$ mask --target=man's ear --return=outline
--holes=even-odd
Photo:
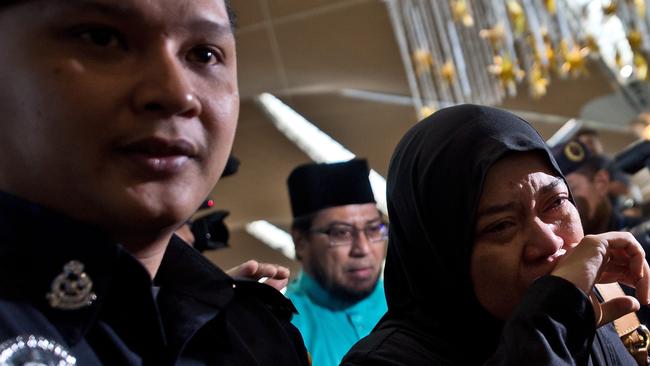
[[[605,169],[601,169],[593,176],[593,182],[596,189],[599,194],[604,196],[608,194],[609,190],[610,180],[609,173]]]
[[[305,244],[306,239],[305,234],[302,232],[298,230],[294,229],[291,230],[291,235],[294,243],[296,259],[301,261],[302,257],[302,253],[304,252],[306,243]]]

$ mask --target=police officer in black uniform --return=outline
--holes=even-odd
[[[591,152],[586,145],[577,140],[572,140],[553,148],[553,154],[560,168],[565,175],[577,204],[585,234],[597,234],[609,231],[630,231],[645,249],[646,253],[650,253],[650,237],[642,219],[624,216],[618,209],[610,194],[610,186],[615,179],[627,178],[611,159]]]
[[[647,261],[650,254],[650,222],[638,218],[626,217],[619,211],[610,195],[610,185],[616,175],[618,180],[624,174],[608,157],[591,152],[587,146],[578,140],[571,140],[552,149],[555,158],[568,182],[579,212],[585,234],[598,234],[611,231],[629,231],[642,246],[646,254]],[[650,309],[646,307],[641,307],[637,314],[640,321],[647,326],[650,326]],[[623,290],[628,294],[634,294],[634,290],[624,285]]]
[[[256,282],[235,281],[173,235],[173,231],[193,213],[218,180],[231,148],[238,114],[235,43],[231,26],[232,16],[224,0],[25,0],[0,3],[0,109],[3,113],[0,146],[0,365],[308,365],[308,360],[301,337],[290,321],[294,307],[278,291]]]

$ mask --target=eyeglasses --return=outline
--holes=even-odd
[[[375,224],[369,225],[360,230],[355,227],[355,226],[343,224],[335,224],[325,229],[318,229],[310,230],[311,233],[324,234],[329,236],[329,243],[331,247],[346,246],[351,245],[356,237],[362,232],[363,232],[367,240],[372,243],[376,243],[385,242],[388,238],[388,227],[383,223],[379,223]]]

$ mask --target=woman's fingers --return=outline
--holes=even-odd
[[[608,248],[606,258],[601,275],[598,280],[601,282],[609,282],[616,281],[624,283],[636,289],[636,296],[639,301],[644,304],[650,303],[650,268],[645,258],[645,252],[642,247],[638,242],[630,233],[624,232],[611,232],[597,235],[601,240],[605,240]]]
[[[646,305],[650,304],[650,268],[644,259],[645,264],[644,267],[644,274],[637,282],[634,287],[636,288],[636,295],[640,302]]]
[[[607,241],[594,236],[587,236],[582,239],[580,243],[572,247],[560,260],[554,269],[551,274],[563,278],[567,280],[586,293],[589,294],[601,274],[604,270],[604,264],[607,254]]]
[[[636,288],[638,301],[647,305],[650,301],[650,268],[645,259],[645,253],[642,247],[631,234],[624,232],[610,232],[601,234],[585,236],[578,245],[572,247],[557,265],[552,274],[566,279],[587,293],[591,293],[594,283],[621,282]]]
[[[629,272],[631,277],[639,279],[644,276],[644,264],[647,268],[647,264],[645,258],[645,253],[642,247],[634,237],[630,233],[624,232],[610,232],[599,235],[600,236],[607,241],[609,249],[608,251],[611,257],[611,261],[618,263],[625,262],[629,263]]]
[[[594,306],[594,310],[596,314],[597,323],[597,327],[599,327],[615,320],[631,312],[639,310],[640,306],[639,302],[634,297],[628,296],[624,296],[620,297],[617,297],[603,303],[598,303],[597,299],[592,298],[592,305]]]

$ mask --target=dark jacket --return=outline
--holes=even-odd
[[[253,282],[234,280],[178,238],[172,238],[154,281],[142,265],[125,250],[98,231],[40,207],[0,192],[0,344],[0,365],[5,356],[14,361],[29,357],[31,361],[55,359],[67,355],[69,362],[73,356],[79,365],[308,365],[307,356],[300,334],[290,323],[294,306],[273,288]],[[61,276],[64,265],[74,263],[78,272]],[[56,288],[64,290],[63,300],[56,304]],[[63,309],[69,302],[74,309]]]
[[[588,365],[591,359],[595,364],[634,365],[634,360],[628,355],[611,327],[604,328],[596,334],[594,314],[586,295],[565,280],[550,276],[541,277],[528,290],[519,307],[505,323],[493,317],[480,304],[475,295],[470,273],[476,214],[485,178],[492,165],[507,154],[520,151],[537,151],[548,160],[549,166],[561,177],[560,171],[541,137],[527,122],[507,112],[492,108],[470,105],[442,109],[410,129],[398,145],[391,160],[387,182],[387,196],[390,221],[389,240],[384,282],[389,310],[370,335],[358,342],[343,359],[342,365],[477,365],[486,364],[509,365]]]
[[[488,360],[476,361],[476,364],[495,365],[596,365],[637,366],[635,362],[624,347],[611,323],[596,330],[592,307],[586,295],[572,284],[558,277],[546,276],[535,282],[514,314],[505,325],[500,335],[492,335],[500,338],[499,344]],[[442,342],[438,339],[408,326],[396,326],[388,324],[377,328],[373,333],[355,346],[346,356],[342,364],[346,366],[396,366],[466,365],[457,359],[471,357],[474,348],[481,348],[477,344],[488,335],[480,328],[465,328],[466,336],[455,340],[450,338]],[[445,355],[444,351],[440,352],[441,345],[453,341],[465,345],[465,353]],[[454,347],[450,346],[448,351],[462,352]]]

